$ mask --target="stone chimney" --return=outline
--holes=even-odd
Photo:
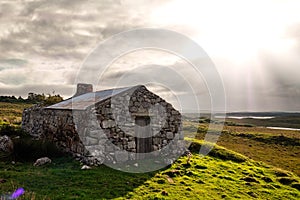
[[[76,93],[73,97],[79,96],[86,93],[93,92],[93,85],[91,84],[82,83],[78,83],[77,85],[77,89]]]

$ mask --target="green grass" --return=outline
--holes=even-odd
[[[18,125],[21,123],[22,117],[22,113],[24,109],[32,106],[32,104],[22,103],[12,103],[0,102],[0,125],[5,124],[13,124]]]
[[[248,157],[257,161],[261,161],[276,167],[291,171],[295,173],[299,176],[300,174],[300,162],[299,158],[300,154],[300,131],[278,130],[269,129],[262,127],[254,127],[232,126],[224,126],[222,133],[218,139],[217,144],[226,148],[242,154]],[[208,125],[207,123],[200,123],[184,121],[184,127],[183,125],[184,134],[188,137],[194,137],[198,139],[204,139],[207,131]]]
[[[33,155],[26,159],[26,155],[37,152],[56,152],[49,143],[49,146],[28,140],[19,129],[23,109],[32,105],[22,104],[0,103],[0,126],[2,132],[8,131],[12,135],[21,135],[18,154],[13,158],[3,160],[0,154],[0,195],[10,193],[20,186],[27,190],[22,199],[36,200],[41,199],[300,199],[300,177],[288,171],[300,174],[299,161],[300,147],[297,142],[300,137],[298,132],[289,131],[269,130],[257,127],[246,127],[240,124],[229,123],[225,128],[218,142],[222,147],[216,145],[208,155],[204,157],[198,154],[201,147],[212,148],[211,144],[204,143],[200,140],[188,139],[192,143],[190,148],[193,153],[191,160],[187,164],[187,157],[183,157],[167,168],[155,172],[139,174],[131,174],[112,169],[104,165],[83,172],[79,163],[71,158],[59,158],[53,155],[51,164],[41,167],[33,167]],[[201,138],[201,133],[207,129],[207,121],[203,120],[200,126],[196,121],[184,122],[184,132],[187,136]],[[16,160],[16,164],[11,164],[10,160]],[[7,123],[11,126],[2,126]],[[248,124],[249,120],[242,123]],[[280,167],[275,168],[270,165]],[[290,170],[286,171],[278,168]]]
[[[27,191],[24,199],[233,199],[237,198],[246,199],[300,199],[300,190],[295,188],[300,182],[300,178],[289,172],[271,167],[262,163],[251,160],[244,156],[217,146],[212,151],[209,156],[200,156],[197,152],[201,145],[207,145],[202,142],[194,139],[191,148],[193,155],[189,163],[187,161],[188,157],[182,157],[169,167],[156,172],[137,174],[132,174],[119,171],[103,166],[84,171],[80,169],[79,163],[69,158],[58,158],[54,159],[52,164],[37,168],[32,166],[32,163],[18,163],[14,165],[6,163],[0,162],[0,179],[5,179],[6,182],[0,184],[0,191],[4,194],[12,191],[19,187],[23,187]]]

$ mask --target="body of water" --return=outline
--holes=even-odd
[[[300,129],[294,128],[278,127],[266,127],[270,129],[283,130],[289,130],[300,131]]]
[[[226,118],[237,119],[272,119],[276,117],[272,116],[226,116]],[[225,118],[222,116],[215,116],[215,118]]]

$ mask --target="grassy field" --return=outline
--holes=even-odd
[[[252,124],[256,126],[262,126],[266,127],[270,126],[271,127],[283,127],[296,128],[300,129],[300,113],[288,114],[284,113],[286,114],[277,114],[275,118],[261,120],[259,119],[253,119],[249,118],[243,119],[231,119],[233,118],[227,119],[228,122],[241,123]]]
[[[300,131],[275,130],[262,127],[258,127],[228,126],[224,126],[224,130],[223,130],[221,135],[218,139],[217,144],[247,156],[252,159],[258,161],[262,161],[266,163],[283,169],[288,170],[300,175]],[[204,139],[208,125],[209,124],[203,123],[199,124],[195,122],[185,121],[184,124],[184,129],[188,136],[193,137],[200,139]],[[194,131],[194,134],[188,134],[193,131]],[[198,131],[197,135],[195,130],[199,130]]]
[[[18,125],[21,123],[22,117],[22,113],[24,109],[32,106],[32,104],[22,103],[8,103],[0,102],[0,125],[5,124],[13,124]]]
[[[55,159],[52,164],[38,168],[33,167],[31,163],[18,163],[14,165],[4,163],[0,163],[1,170],[0,175],[1,179],[7,181],[0,184],[0,189],[2,193],[7,193],[21,186],[27,191],[23,199],[236,199],[300,199],[300,179],[292,173],[271,167],[260,162],[256,162],[243,156],[220,147],[217,147],[212,151],[210,156],[202,157],[196,152],[201,146],[201,141],[195,141],[191,147],[194,152],[189,164],[186,156],[179,159],[172,165],[165,169],[151,173],[137,174],[131,174],[119,171],[103,166],[84,171],[80,169],[79,163],[67,158]]]
[[[299,159],[300,151],[299,131],[290,131],[272,130],[255,126],[245,126],[233,121],[228,121],[217,143],[221,146],[215,146],[208,156],[202,157],[198,153],[203,142],[201,140],[205,135],[208,125],[207,121],[203,120],[200,124],[195,121],[184,120],[184,132],[187,136],[186,140],[191,142],[190,150],[194,153],[188,164],[186,155],[182,157],[170,166],[155,172],[139,174],[131,174],[112,169],[104,165],[87,170],[81,170],[81,164],[71,158],[55,156],[55,152],[50,158],[54,161],[48,165],[40,167],[33,167],[33,160],[29,158],[17,161],[14,165],[11,161],[15,158],[3,160],[0,155],[0,195],[8,194],[20,187],[24,188],[26,192],[20,199],[36,200],[41,199],[300,199],[300,163]],[[22,110],[32,105],[26,104],[18,104],[0,103],[0,128],[5,124],[10,124],[17,128],[20,124]],[[53,152],[57,151],[50,144],[46,145],[37,141],[22,141],[22,135],[18,154],[25,158],[22,153],[35,152]],[[243,121],[244,124],[249,124],[249,121]]]

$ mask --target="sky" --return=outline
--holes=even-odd
[[[0,0],[0,95],[11,95],[27,97],[28,92],[51,94],[60,94],[67,98],[73,95],[78,79],[78,73],[91,53],[104,41],[124,31],[142,28],[167,29],[186,36],[199,45],[206,53],[217,70],[225,91],[227,111],[300,111],[300,58],[300,1],[285,0],[243,1],[234,0],[220,1],[200,1],[166,0],[142,1],[78,0]],[[87,82],[92,78],[98,81],[99,85],[94,86],[95,90],[127,85],[131,83],[143,83],[149,75],[156,75],[166,81],[163,85],[157,81],[145,82],[148,88],[178,106],[184,101],[190,104],[191,96],[197,96],[200,103],[201,110],[210,110],[212,101],[207,82],[208,77],[195,76],[191,63],[177,55],[158,49],[141,49],[121,56],[105,68],[105,72],[100,76],[94,77],[86,77]],[[197,92],[193,93],[188,88],[197,88]]]

